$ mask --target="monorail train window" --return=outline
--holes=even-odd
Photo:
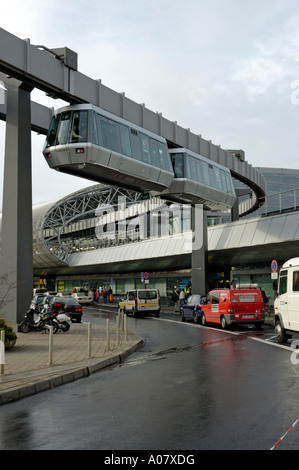
[[[201,161],[202,175],[202,182],[206,185],[211,186],[211,184],[209,174],[209,168],[208,163],[204,162],[206,161]]]
[[[92,143],[96,144],[94,145],[99,145],[99,135],[97,125],[97,118],[96,113],[93,112],[92,115],[93,116],[92,121]]]
[[[232,180],[231,175],[230,173],[226,172],[225,171],[225,176],[227,183],[227,188],[228,188],[227,192],[231,194],[235,194],[235,193]]]
[[[220,170],[220,174],[221,178],[222,188],[225,192],[229,192],[229,188],[228,188],[226,176],[226,172],[222,170]]]
[[[57,132],[58,124],[59,126],[60,115],[56,116],[54,116],[51,121],[51,123],[47,136],[46,147],[52,146],[56,144],[55,143]]]
[[[61,114],[61,115],[59,127],[56,144],[59,145],[66,144],[68,140],[69,130],[70,125],[71,113],[69,112],[65,112]]]
[[[182,178],[184,177],[183,158],[183,154],[181,153],[174,153],[176,154],[172,154],[172,162],[173,168],[175,175],[176,178]]]
[[[129,128],[126,126],[122,124],[119,124],[120,138],[122,153],[127,156],[132,156],[131,146],[130,139],[130,135]]]
[[[102,142],[104,147],[114,151],[118,151],[116,125],[113,121],[109,121],[105,119],[100,116],[100,125],[102,138]]]
[[[196,159],[188,155],[187,157],[188,165],[189,175],[188,175],[191,180],[197,181],[198,179],[197,174],[197,170]]]
[[[86,142],[87,140],[87,111],[75,111],[74,113],[73,111],[72,127],[71,142],[73,143],[82,142]]]
[[[214,171],[216,179],[216,188],[220,190],[222,190],[222,186],[220,174],[220,171],[218,167],[214,166]]]
[[[160,165],[159,161],[158,144],[154,139],[150,139],[151,158],[152,164],[157,167],[161,166]]]
[[[160,168],[170,171],[171,169],[169,163],[167,148],[166,146],[159,142],[158,144],[158,148],[160,164]]]
[[[145,135],[141,133],[140,134],[141,148],[142,154],[142,158],[143,162],[150,164],[151,163],[150,156],[149,141],[148,136]]]

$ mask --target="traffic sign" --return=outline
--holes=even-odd
[[[274,274],[276,271],[277,273],[278,265],[276,260],[272,260],[271,265],[271,270]]]

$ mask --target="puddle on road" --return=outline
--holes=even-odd
[[[231,342],[243,341],[251,337],[267,338],[270,336],[260,331],[255,330],[257,329],[252,329],[240,332],[236,332],[230,335],[229,334],[221,338],[212,340],[202,341],[200,343],[184,345],[163,350],[154,353],[150,350],[142,350],[137,351],[123,362],[114,366],[117,367],[128,367],[140,365],[150,361],[162,360],[166,359],[174,354],[182,353],[187,352],[198,349],[205,349],[220,346],[226,343]]]

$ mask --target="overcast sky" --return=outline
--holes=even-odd
[[[0,27],[23,39],[30,38],[32,44],[53,48],[66,46],[78,53],[79,71],[92,78],[101,80],[104,85],[118,92],[125,92],[126,96],[152,110],[161,112],[164,117],[225,148],[244,149],[247,162],[255,166],[299,169],[299,0],[62,0],[10,0],[1,8]],[[49,169],[42,154],[44,137],[32,133],[33,203],[44,202],[70,193],[94,183],[77,177],[66,176]],[[0,121],[0,208],[2,200],[5,124]],[[37,91],[32,91],[32,99],[41,103],[56,106]]]

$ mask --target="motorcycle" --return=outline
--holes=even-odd
[[[57,333],[58,327],[57,323],[53,319],[53,312],[43,313],[39,314],[39,318],[36,322],[34,318],[34,313],[35,313],[33,309],[29,309],[25,314],[25,318],[20,324],[18,328],[20,332],[27,333],[30,331],[45,331],[49,330],[49,326],[53,326],[53,333]]]
[[[55,332],[59,330],[64,331],[62,332],[67,332],[70,328],[71,323],[71,319],[69,315],[64,312],[60,312],[56,311],[58,312],[54,312],[52,319],[55,324],[57,325],[57,329]]]

